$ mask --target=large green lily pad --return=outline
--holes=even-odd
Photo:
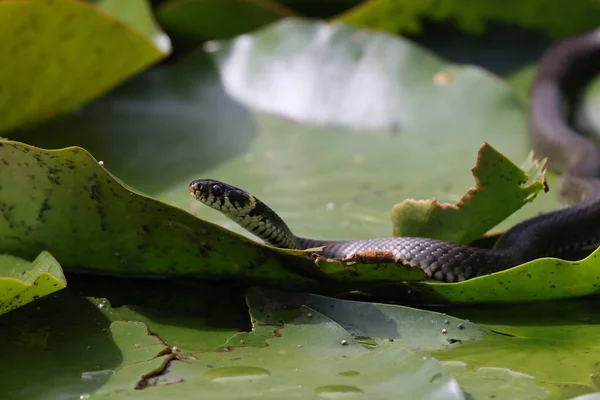
[[[246,296],[254,329],[249,333],[240,333],[230,338],[226,347],[220,352],[182,353],[173,354],[167,343],[157,336],[149,336],[148,326],[135,322],[115,322],[111,327],[112,335],[124,354],[124,362],[104,385],[92,397],[111,399],[126,393],[128,398],[146,398],[153,395],[164,397],[181,396],[192,391],[198,391],[211,398],[281,398],[284,389],[286,398],[304,398],[318,394],[324,397],[347,396],[362,394],[378,398],[387,398],[392,387],[400,388],[413,399],[464,399],[462,392],[437,361],[416,354],[399,346],[368,349],[362,346],[343,328],[317,311],[304,307],[285,310],[280,308],[279,303],[252,289]],[[147,351],[143,344],[149,342]]]
[[[0,73],[0,106],[2,113],[0,131],[3,132],[50,117],[72,109],[113,87],[119,82],[162,58],[165,54],[142,36],[114,18],[81,1],[67,0],[28,0],[24,1],[0,1],[0,35],[3,39],[0,48],[0,58],[6,61]]]
[[[358,340],[374,345],[386,345],[390,342],[394,342],[398,346],[421,352],[440,351],[462,346],[482,339],[486,331],[473,323],[441,313],[420,310],[404,306],[335,299],[311,294],[309,295],[295,295],[285,299],[285,303],[288,307],[295,304],[304,304],[322,313],[342,326]]]
[[[251,109],[233,102],[224,91],[209,60],[199,52],[136,79],[77,114],[31,130],[24,140],[43,147],[60,147],[78,143],[105,162],[110,171],[135,188],[243,234],[248,234],[223,216],[188,197],[186,186],[193,178],[217,178],[248,190],[276,209],[298,235],[327,239],[348,239],[392,236],[389,209],[405,198],[428,199],[434,197],[440,202],[456,203],[473,183],[468,172],[474,163],[477,148],[486,141],[511,160],[525,160],[528,152],[524,107],[506,84],[479,69],[450,65],[403,39],[363,32],[355,39],[356,30],[305,22],[285,21],[240,40],[256,44],[247,52],[234,44],[222,44],[218,55],[227,89],[227,75],[246,77],[238,82],[248,86]],[[270,99],[283,106],[304,110],[305,115],[320,113],[325,124],[336,124],[353,114],[362,114],[365,122],[374,121],[368,107],[387,111],[375,114],[381,130],[361,130],[362,120],[347,128],[307,125],[254,111]],[[497,227],[505,229],[524,218],[556,207],[553,193],[542,196]],[[284,66],[294,62],[311,67],[295,74],[271,74],[248,64],[243,54]],[[432,83],[437,73],[447,71],[455,78],[443,87]],[[343,108],[321,96],[337,93],[351,106]],[[331,32],[331,40],[317,43],[315,39],[323,29]],[[344,73],[329,77],[320,72],[338,68]],[[293,90],[294,82],[305,82],[306,92]],[[360,63],[361,68],[341,68],[350,61]],[[413,94],[415,86],[429,88]],[[368,85],[376,74],[378,85]],[[348,88],[349,81],[361,90]]]
[[[591,344],[596,336],[597,301],[557,302],[501,309],[448,309],[444,311],[482,323],[483,329],[470,322],[435,312],[422,311],[393,305],[373,304],[327,298],[319,296],[264,292],[253,289],[246,294],[254,330],[240,333],[208,324],[202,317],[164,312],[170,305],[162,304],[162,311],[129,306],[114,308],[104,299],[87,300],[69,295],[55,295],[6,315],[2,322],[2,355],[14,367],[0,376],[0,381],[9,399],[37,399],[59,397],[65,393],[104,398],[157,396],[161,398],[177,396],[190,390],[210,390],[216,397],[232,385],[243,385],[257,396],[265,396],[285,380],[289,369],[295,382],[319,373],[319,378],[297,390],[315,389],[321,380],[331,379],[333,388],[353,386],[369,393],[386,380],[409,379],[401,386],[414,396],[442,385],[441,399],[457,391],[456,383],[449,379],[446,370],[451,371],[466,392],[478,398],[482,396],[513,399],[564,398],[592,391],[596,372],[596,352]],[[32,385],[30,380],[42,374],[56,382],[50,392],[47,387]],[[248,374],[258,374],[260,385],[248,383]],[[422,377],[436,377],[428,384],[418,383]],[[193,306],[194,296],[185,296],[183,302]],[[22,363],[26,363],[29,374],[20,373]],[[396,392],[387,387],[381,398]],[[179,298],[172,300],[172,305],[183,305]],[[315,360],[330,356],[325,361],[315,364]],[[444,370],[434,359],[443,360]],[[219,315],[226,319],[230,312]],[[346,357],[330,357],[335,353]]]
[[[47,249],[69,268],[132,276],[141,275],[158,277],[184,275],[198,277],[255,279],[266,282],[274,278],[273,283],[285,281],[291,285],[315,285],[313,279],[302,275],[302,266],[294,272],[286,270],[290,253],[256,245],[246,239],[207,222],[202,221],[179,209],[132,192],[119,183],[83,149],[73,148],[55,151],[45,151],[16,142],[0,141],[0,159],[5,167],[0,170],[1,199],[3,207],[3,217],[0,221],[0,247],[5,253],[32,256]],[[304,257],[305,274],[322,275],[311,264],[311,259]]]
[[[271,295],[271,299],[277,299],[288,311],[305,304],[317,310],[341,325],[358,340],[371,348],[401,346],[443,360],[443,364],[454,374],[464,390],[475,398],[528,399],[562,399],[593,391],[598,383],[597,350],[593,343],[598,332],[598,300],[582,300],[566,302],[549,302],[505,307],[481,308],[444,308],[440,310],[475,322],[471,322],[446,315],[393,305],[341,300],[312,295]]]

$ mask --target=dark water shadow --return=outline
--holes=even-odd
[[[10,137],[42,148],[59,148],[76,145],[86,148],[113,173],[129,185],[150,195],[156,194],[174,185],[181,176],[188,176],[228,160],[241,153],[245,153],[256,133],[256,127],[249,111],[229,98],[224,91],[217,72],[211,61],[201,49],[173,63],[164,63],[132,79],[98,100],[69,114],[28,129],[10,133]]]
[[[94,276],[83,274],[66,272],[69,285],[66,290],[73,295],[105,298],[110,302],[112,309],[124,306],[128,306],[135,309],[137,313],[144,315],[158,323],[174,316],[188,316],[205,319],[203,323],[214,327],[244,330],[249,328],[249,319],[247,306],[245,300],[245,291],[248,285],[242,282],[225,280],[205,281],[187,278],[159,279],[127,278],[105,275]],[[186,323],[184,318],[177,323]]]
[[[523,67],[536,63],[543,52],[553,41],[539,32],[505,24],[493,23],[486,24],[485,31],[480,34],[466,35],[452,24],[448,23],[436,23],[429,21],[425,21],[421,35],[407,37],[432,51],[451,62],[462,64],[474,64],[503,77],[515,72]]]

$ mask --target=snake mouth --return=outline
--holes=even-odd
[[[201,191],[197,184],[195,186],[193,181],[192,183],[188,185],[188,189],[189,189],[191,195],[197,200],[198,200],[202,201],[203,199]]]

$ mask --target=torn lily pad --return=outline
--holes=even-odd
[[[472,170],[476,185],[468,190],[456,204],[440,203],[435,199],[427,200],[405,200],[392,208],[392,216],[395,236],[416,237],[427,237],[457,243],[467,244],[480,237],[488,231],[524,205],[532,201],[541,190],[548,190],[545,178],[546,168],[546,161],[539,162],[534,159],[532,152],[521,168],[518,167],[491,146],[486,143],[479,149],[476,164]]]
[[[476,164],[472,171],[476,182],[456,204],[440,203],[436,200],[406,200],[394,206],[392,212],[395,236],[431,238],[450,242],[467,244],[478,238],[525,204],[533,200],[540,191],[548,189],[545,179],[546,162],[537,162],[531,153],[522,170],[486,143],[479,150]],[[423,271],[403,264],[391,251],[368,250],[353,254],[343,259],[328,259],[317,257],[316,262],[322,272],[337,279],[347,280],[392,281],[408,281],[423,280],[427,278]]]

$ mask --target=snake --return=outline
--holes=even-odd
[[[600,180],[595,178],[600,174],[600,148],[589,139],[579,134],[570,125],[562,106],[567,100],[573,102],[587,78],[599,70],[600,50],[600,27],[598,29],[560,41],[548,48],[541,56],[531,88],[528,118],[529,141],[537,158],[547,158],[549,167],[560,175],[557,184],[557,194],[563,207],[518,223],[501,235],[491,249],[421,237],[394,237],[354,240],[319,240],[296,236],[276,212],[249,192],[221,181],[210,179],[199,179],[189,183],[189,191],[201,203],[219,211],[248,231],[260,238],[268,245],[280,248],[305,250],[315,249],[315,253],[324,258],[352,262],[375,263],[390,262],[407,267],[421,269],[428,278],[445,282],[457,282],[502,271],[544,257],[565,257],[570,253],[600,245]]]

